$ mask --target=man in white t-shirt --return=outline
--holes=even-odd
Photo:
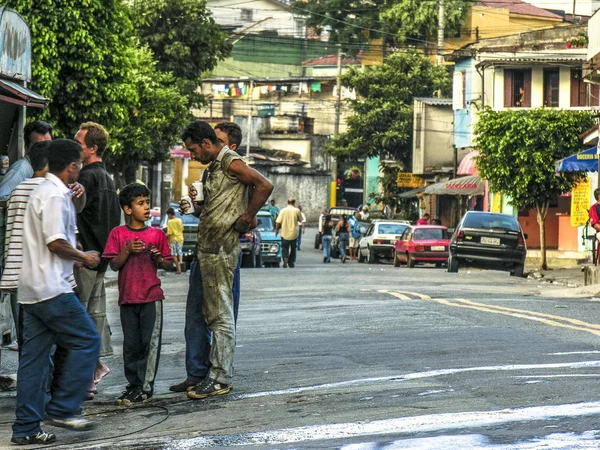
[[[302,212],[302,208],[299,204],[298,208],[300,212],[302,218],[298,223],[298,236],[296,242],[296,247],[298,251],[300,251],[302,236],[305,232],[306,217],[304,213]]]
[[[18,284],[18,297],[23,317],[23,343],[19,362],[15,420],[11,442],[18,444],[49,444],[55,440],[55,434],[42,431],[40,423],[81,431],[91,429],[93,424],[79,415],[93,376],[100,346],[100,338],[94,324],[72,289],[73,262],[88,267],[95,267],[100,261],[99,253],[94,251],[82,252],[76,248],[76,211],[69,186],[76,181],[81,169],[81,146],[75,141],[60,139],[51,143],[47,153],[49,170],[44,180],[32,193],[25,212],[23,234],[23,262]],[[45,398],[51,347],[56,342],[63,350],[64,359],[54,362],[62,370],[54,374],[52,397],[48,403]]]

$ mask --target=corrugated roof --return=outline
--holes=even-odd
[[[327,56],[315,58],[310,60],[304,61],[303,64],[305,66],[336,66],[338,61],[338,55],[327,55]],[[354,58],[342,58],[342,65],[356,65],[361,64],[362,60],[362,51]]]
[[[572,63],[582,63],[588,60],[585,54],[568,55],[554,54],[546,55],[542,54],[536,55],[529,54],[519,55],[518,54],[504,55],[500,53],[496,54],[481,54],[480,61],[477,65],[478,67],[483,66],[522,64],[532,64],[530,63],[543,64]]]
[[[507,9],[512,14],[518,14],[541,17],[562,20],[562,17],[549,11],[519,0],[483,0],[480,4],[485,7]]]
[[[414,100],[417,100],[425,104],[435,106],[447,106],[452,105],[452,98],[437,98],[415,97]]]

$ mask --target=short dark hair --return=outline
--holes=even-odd
[[[184,141],[190,139],[193,143],[200,144],[204,139],[208,139],[211,143],[215,144],[219,143],[214,130],[207,122],[196,120],[188,125],[183,132],[181,138]]]
[[[51,141],[41,141],[32,145],[30,150],[29,155],[30,162],[34,172],[40,171],[44,169],[48,164],[48,152],[50,145]]]
[[[81,161],[81,146],[77,141],[70,139],[56,139],[58,140],[49,141],[50,143],[48,150],[48,162],[49,172],[55,174],[59,174],[65,170],[71,163]]]
[[[600,188],[598,188],[594,190],[594,197],[597,201],[599,199],[600,195]]]
[[[85,143],[88,148],[96,146],[96,155],[101,158],[107,146],[109,135],[106,129],[101,125],[97,123],[93,122],[87,122],[80,125],[80,130],[85,130],[87,132],[84,138]]]
[[[220,122],[213,128],[223,131],[228,137],[230,146],[235,144],[238,148],[241,144],[242,140],[242,131],[239,125],[233,122]]]
[[[121,191],[119,195],[119,202],[122,209],[126,206],[130,207],[137,197],[150,197],[150,190],[144,185],[136,183],[132,183],[125,186]]]
[[[48,133],[52,136],[53,127],[46,122],[38,120],[25,124],[24,131],[24,140],[26,149],[28,149],[31,144],[31,133],[35,132],[35,133],[39,134],[44,135]]]
[[[174,208],[170,207],[171,208],[168,208],[166,212],[168,216],[169,215],[175,215],[175,211]]]

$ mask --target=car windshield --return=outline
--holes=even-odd
[[[443,239],[448,239],[448,235],[447,230],[443,229],[433,228],[431,229],[417,229],[414,231],[414,235],[413,239],[416,240]]]
[[[514,231],[520,231],[520,225],[514,217],[497,214],[468,214],[465,219],[463,226],[470,228],[499,229]]]
[[[257,216],[258,225],[257,228],[259,232],[263,232],[274,231],[273,221],[271,216]]]
[[[379,224],[378,227],[378,234],[388,234],[401,235],[403,232],[407,227],[407,225],[401,224]]]

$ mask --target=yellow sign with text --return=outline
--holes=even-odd
[[[418,188],[423,187],[424,183],[423,178],[415,175],[409,172],[399,172],[397,176],[397,187],[414,188]]]
[[[571,198],[571,209],[570,220],[571,226],[577,227],[585,225],[588,219],[588,210],[590,205],[591,187],[590,179],[587,179],[580,182],[577,186],[572,189]]]
[[[494,193],[491,208],[491,212],[497,213],[501,213],[502,211],[502,194],[500,193]]]

